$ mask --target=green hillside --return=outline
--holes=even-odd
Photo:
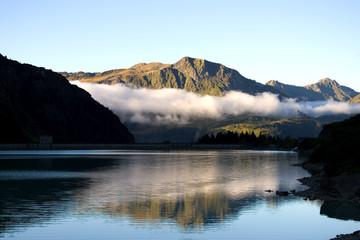
[[[305,117],[293,119],[287,119],[249,116],[245,116],[243,117],[234,117],[221,120],[205,119],[189,122],[188,124],[180,126],[178,125],[159,125],[157,126],[141,124],[127,123],[127,125],[130,130],[135,136],[137,142],[155,142],[160,143],[165,141],[176,142],[196,142],[200,136],[221,131],[230,131],[238,133],[253,132],[257,135],[261,132],[262,134],[274,136],[278,136],[283,138],[290,136],[294,138],[303,137],[316,137],[322,129],[322,125],[330,122],[326,120],[319,120]]]
[[[259,117],[249,117],[244,119],[236,121],[238,123],[235,123],[213,129],[213,131],[218,131],[220,130],[236,132],[237,133],[254,132],[257,136],[261,133],[267,135],[284,137],[289,136],[298,138],[299,137],[316,136],[320,131],[322,127],[322,123],[320,121],[313,119],[304,119],[300,118],[290,119],[265,118]]]

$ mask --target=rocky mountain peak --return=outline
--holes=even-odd
[[[322,84],[326,86],[340,86],[340,84],[335,80],[333,80],[329,78],[322,78],[324,79],[320,79],[316,84]]]
[[[281,83],[275,80],[271,80],[267,82],[266,85],[274,87],[280,84],[281,84]]]
[[[321,79],[316,83],[305,86],[306,89],[314,91],[320,93],[324,96],[325,99],[330,99],[338,101],[347,101],[359,94],[359,93],[350,88],[343,86],[341,86],[337,81],[327,78],[323,78],[325,79]]]
[[[174,68],[196,80],[196,81],[200,80],[204,78],[212,77],[216,76],[219,72],[223,72],[225,68],[223,65],[216,63],[210,62],[204,59],[194,58],[188,57],[184,57],[172,66],[174,67]]]

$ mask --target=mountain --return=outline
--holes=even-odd
[[[109,84],[122,83],[126,84],[132,87],[143,87],[152,89],[171,88],[185,89],[185,90],[197,93],[218,96],[223,95],[228,91],[235,90],[254,95],[258,93],[267,92],[271,92],[277,94],[282,95],[279,91],[269,86],[264,85],[253,80],[248,79],[241,75],[238,71],[228,68],[221,64],[210,62],[206,60],[187,57],[185,57],[174,64],[151,63],[147,64],[143,63],[138,64],[128,69],[122,69],[112,70],[100,73],[83,73],[85,72],[70,73],[64,72],[60,73],[69,80],[78,80],[84,82],[92,82]]]
[[[328,78],[321,79],[316,83],[302,87],[284,84],[274,80],[269,81],[264,85],[253,80],[248,79],[241,75],[238,71],[225,67],[224,65],[197,58],[184,57],[179,61],[174,64],[150,63],[139,63],[128,69],[119,69],[98,73],[88,73],[82,72],[72,73],[62,72],[60,73],[70,81],[78,80],[84,82],[93,82],[103,84],[109,84],[122,83],[132,87],[150,88],[150,89],[173,88],[184,89],[192,92],[216,96],[220,96],[231,90],[240,91],[253,95],[264,92],[269,92],[280,95],[282,97],[295,98],[301,101],[321,101],[325,100],[348,101],[360,93],[348,87],[342,86],[335,81]]]
[[[122,83],[132,87],[155,89],[168,88],[176,88],[202,94],[221,96],[231,90],[240,91],[253,95],[263,92],[271,92],[277,94],[281,97],[295,98],[301,101],[322,101],[331,99],[337,101],[348,101],[359,94],[352,89],[341,85],[335,81],[327,78],[321,80],[314,84],[302,87],[284,84],[273,80],[264,85],[244,77],[237,71],[220,64],[201,59],[185,57],[173,64],[151,63],[140,63],[128,69],[119,69],[98,73],[87,73],[83,72],[71,73],[64,72],[60,73],[70,81],[77,80],[84,82],[92,82],[102,84],[109,84]],[[284,137],[288,136],[295,137],[316,137],[324,125],[338,120],[342,120],[348,116],[337,115],[318,118],[312,118],[301,116],[295,119],[270,118],[249,116],[236,116],[232,119],[216,120],[197,119],[183,126],[173,125],[155,125],[130,123],[126,124],[134,134],[138,142],[163,142],[168,140],[172,142],[190,142],[197,141],[198,136],[213,132],[228,130],[238,132],[247,131]]]
[[[317,83],[312,84],[302,87],[284,84],[273,80],[266,83],[266,85],[270,86],[277,90],[281,92],[285,95],[291,98],[295,98],[299,100],[309,101],[313,101],[332,100],[345,102],[350,100],[359,94],[359,93],[352,89],[348,87],[342,86],[336,81],[328,78],[320,79]]]
[[[118,117],[109,110],[96,101],[84,90],[72,85],[62,76],[52,71],[26,64],[21,64],[17,62],[0,55],[0,142],[4,143],[17,142],[38,142],[41,135],[49,135],[53,137],[54,143],[129,143],[134,142],[134,137],[120,121]]]
[[[348,87],[342,86],[335,81],[328,78],[320,79],[317,83],[305,86],[306,89],[315,91],[316,92],[320,93],[325,97],[323,98],[328,99],[345,102],[349,100],[359,94],[359,93]]]
[[[295,98],[301,101],[320,101],[325,100],[324,96],[322,94],[311,89],[311,90],[304,87],[289,85],[273,80],[270,81],[265,84],[276,89],[281,92],[285,95],[291,98]]]

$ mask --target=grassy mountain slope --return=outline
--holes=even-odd
[[[228,68],[221,64],[211,62],[201,59],[197,59],[184,56],[181,60],[174,64],[148,63],[150,64],[140,63],[128,69],[123,69],[113,70],[101,73],[86,73],[82,72],[74,73],[70,73],[62,72],[61,74],[69,80],[77,80],[85,82],[93,82],[106,84],[123,83],[133,87],[143,87],[152,89],[171,88],[185,89],[185,90],[197,93],[218,96],[222,95],[228,91],[236,90],[251,94],[255,94],[263,92],[270,92],[281,95],[281,93],[272,87],[261,84],[253,80],[247,79],[235,70]]]
[[[37,142],[40,135],[49,135],[53,136],[54,143],[127,143],[135,141],[133,137],[128,130],[112,112],[91,98],[90,94],[82,89],[72,85],[61,75],[45,69],[26,64],[21,64],[15,61],[10,60],[0,54],[0,142],[4,143],[15,142]]]
[[[261,133],[267,135],[284,137],[288,136],[295,137],[299,137],[316,136],[320,131],[322,127],[322,123],[318,120],[309,118],[305,119],[306,118],[283,119],[275,118],[249,117],[236,122],[225,126],[219,127],[214,129],[214,131],[222,130],[235,132],[239,133],[244,132],[254,132],[257,136]]]

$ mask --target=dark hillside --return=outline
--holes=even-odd
[[[134,139],[127,129],[111,111],[97,102],[85,91],[77,87],[72,85],[61,75],[45,69],[26,64],[21,64],[15,61],[10,60],[0,54],[0,114],[1,118],[0,131],[0,142],[37,142],[40,135],[48,135],[53,136],[54,143],[129,143],[134,141]]]
[[[329,175],[337,175],[344,172],[360,173],[360,115],[357,115],[347,120],[330,124],[324,127],[323,131],[319,135],[323,142],[313,153],[311,156],[311,160],[317,162],[325,162],[325,172]]]

